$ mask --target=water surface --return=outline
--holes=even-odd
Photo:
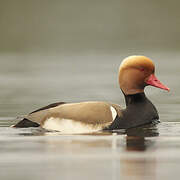
[[[161,122],[157,127],[135,129],[127,132],[102,133],[81,135],[65,135],[55,132],[47,132],[40,128],[17,129],[8,127],[17,121],[15,117],[32,111],[40,107],[56,101],[64,101],[71,102],[93,100],[97,100],[108,101],[120,104],[124,107],[124,99],[117,83],[117,76],[119,64],[124,57],[131,54],[130,52],[118,52],[110,54],[96,54],[91,52],[82,54],[0,54],[0,81],[1,85],[0,98],[0,141],[1,145],[0,152],[0,178],[3,179],[72,179],[135,179],[178,179],[180,164],[180,114],[179,110],[180,96],[180,70],[179,72],[180,63],[179,59],[180,55],[178,52],[163,52],[159,53],[153,52],[141,52],[152,58],[157,66],[156,73],[160,80],[171,88],[171,92],[168,93],[158,89],[149,87],[146,90],[146,94],[156,106],[159,111]]]

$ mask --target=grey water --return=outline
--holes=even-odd
[[[160,180],[179,179],[180,159],[180,30],[180,13],[179,8],[180,2],[176,0],[172,1],[156,0],[147,1],[107,0],[42,0],[33,0],[29,1],[21,0],[0,0],[0,180],[39,180],[43,179],[48,180],[70,179],[117,180],[121,179],[130,180]],[[137,54],[146,55],[152,59],[156,66],[156,76],[171,89],[169,93],[153,87],[147,87],[145,91],[148,97],[154,104],[159,112],[161,123],[154,127],[146,127],[110,133],[99,132],[92,134],[66,135],[56,132],[48,132],[39,128],[16,129],[9,127],[18,121],[15,117],[24,115],[36,109],[51,103],[61,101],[69,102],[90,101],[106,101],[116,103],[124,107],[124,99],[119,87],[117,78],[118,68],[123,58]]]
[[[123,58],[130,54],[128,52],[98,53],[74,53],[68,54],[56,53],[1,53],[0,58],[0,124],[0,178],[4,180],[7,179],[71,179],[144,179],[178,179],[180,164],[180,113],[179,109],[180,97],[180,73],[179,69],[180,65],[180,53],[176,51],[172,52],[153,52],[147,51],[142,54],[152,58],[156,65],[156,74],[159,79],[172,90],[169,93],[162,90],[151,87],[146,87],[146,94],[156,106],[159,112],[161,123],[154,127],[146,127],[125,132],[104,133],[100,132],[95,134],[73,135],[66,135],[56,132],[47,132],[39,128],[16,129],[9,127],[17,121],[15,117],[26,114],[40,107],[51,103],[60,101],[73,102],[95,100],[107,101],[117,103],[124,107],[124,99],[119,87],[117,79],[118,67]]]

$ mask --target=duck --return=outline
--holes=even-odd
[[[156,108],[150,100],[146,96],[144,90],[146,86],[153,86],[164,90],[169,91],[170,89],[159,81],[155,75],[155,66],[152,60],[145,56],[139,55],[127,56],[122,62],[121,62],[118,75],[119,85],[125,99],[126,108],[124,109],[118,104],[108,102],[98,101],[90,101],[73,103],[59,102],[51,104],[36,110],[26,115],[16,124],[12,127],[18,128],[39,127],[51,131],[57,131],[65,134],[88,133],[107,130],[112,131],[114,130],[135,128],[141,126],[158,122],[159,118],[158,112]]]

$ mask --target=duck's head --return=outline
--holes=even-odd
[[[169,91],[169,88],[162,84],[156,77],[154,73],[155,73],[155,68],[154,64],[151,59],[148,58],[144,56],[130,56],[126,58],[122,61],[122,62],[119,69],[119,81],[120,87],[124,94],[128,95],[133,94],[140,93],[144,92],[144,88],[149,85],[159,88]]]

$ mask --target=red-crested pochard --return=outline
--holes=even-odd
[[[158,113],[155,107],[151,102],[145,95],[144,88],[149,85],[169,91],[169,88],[164,85],[158,80],[154,74],[155,70],[155,67],[152,61],[148,58],[144,56],[129,56],[123,60],[120,66],[119,71],[119,84],[122,91],[125,97],[126,109],[122,109],[119,105],[106,102],[92,101],[93,102],[66,103],[62,102],[51,104],[47,106],[37,110],[31,113],[24,117],[24,119],[17,123],[14,127],[36,127],[40,126],[48,130],[54,130],[59,131],[63,133],[85,133],[97,131],[101,130],[105,130],[126,129],[152,123],[159,119]]]

